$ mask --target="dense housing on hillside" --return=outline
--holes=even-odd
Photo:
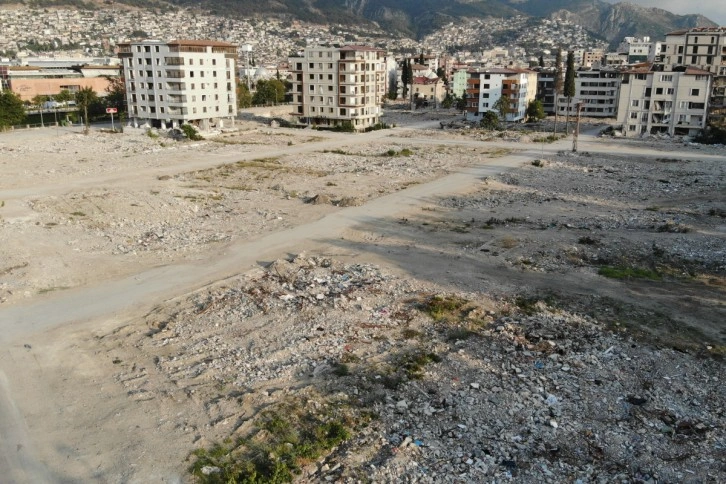
[[[122,61],[126,85],[129,121],[136,126],[145,125],[163,128],[177,127],[185,123],[193,124],[204,130],[232,125],[237,112],[236,87],[235,74],[236,70],[237,50],[233,44],[214,41],[174,41],[167,43],[154,40],[119,44],[119,56]]]
[[[302,57],[291,57],[289,60],[292,77],[291,83],[293,115],[297,116],[300,123],[326,127],[341,127],[349,124],[354,130],[361,130],[379,123],[382,112],[382,105],[388,80],[386,71],[384,51],[376,48],[361,46],[346,46],[341,48],[331,47],[311,47],[304,50]]]

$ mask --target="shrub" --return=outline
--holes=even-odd
[[[185,136],[190,140],[196,141],[199,140],[203,139],[198,133],[195,127],[190,124],[185,124],[181,126],[181,129]]]

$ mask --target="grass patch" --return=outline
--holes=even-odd
[[[355,417],[343,406],[333,402],[322,402],[318,399],[299,399],[295,401],[284,402],[264,411],[256,418],[255,429],[248,437],[215,445],[208,449],[199,449],[192,454],[195,459],[189,470],[202,484],[251,483],[278,483],[291,482],[301,471],[302,467],[312,462],[350,438],[352,427],[357,423],[362,423],[364,416]]]
[[[685,225],[672,222],[667,222],[663,224],[656,227],[656,231],[662,233],[686,233],[691,232],[691,228]]]
[[[38,294],[45,294],[56,291],[65,290],[71,288],[68,286],[58,286],[54,287],[42,288],[38,290]]]
[[[540,143],[552,143],[562,138],[561,136],[555,135],[547,135],[549,136],[537,137],[532,139],[533,142]]]
[[[452,295],[435,295],[426,299],[422,304],[420,309],[427,314],[433,319],[438,321],[443,320],[457,320],[461,319],[465,309],[469,304],[468,300]]]
[[[400,156],[407,157],[412,156],[414,153],[411,149],[405,148],[397,152],[395,149],[390,149],[386,152],[381,155],[382,156],[393,157],[402,157]]]
[[[398,363],[399,368],[402,368],[407,378],[411,380],[420,379],[423,377],[423,373],[425,366],[431,363],[437,363],[442,361],[441,357],[434,353],[422,350],[402,355]]]
[[[84,217],[87,215],[83,212],[79,211],[75,211],[70,214],[71,216]]]
[[[518,243],[517,239],[507,236],[508,237],[504,237],[497,242],[497,245],[502,248],[506,249],[510,249],[515,247],[519,244]]]
[[[598,274],[608,278],[619,279],[644,279],[657,281],[662,280],[662,275],[656,271],[648,269],[642,268],[622,266],[604,266],[598,269]]]

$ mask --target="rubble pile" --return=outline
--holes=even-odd
[[[146,398],[161,398],[168,389],[185,389],[193,400],[205,408],[213,423],[193,422],[193,412],[177,417],[188,424],[180,432],[197,434],[197,442],[212,442],[254,426],[255,412],[307,388],[348,400],[352,406],[369,409],[377,418],[329,456],[305,468],[304,479],[354,482],[364,474],[379,482],[473,482],[490,480],[520,482],[716,482],[726,474],[726,436],[723,425],[726,400],[723,363],[637,342],[624,333],[612,332],[596,319],[539,301],[524,305],[511,299],[494,302],[485,294],[456,294],[453,299],[469,306],[468,316],[460,320],[432,319],[422,306],[436,286],[394,276],[369,264],[342,264],[334,259],[301,255],[197,293],[147,316],[148,331],[130,335],[152,369],[127,368],[115,376],[133,396],[142,391]],[[416,372],[400,373],[408,358],[421,352],[433,356]],[[217,426],[238,420],[237,427]]]

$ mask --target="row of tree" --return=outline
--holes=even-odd
[[[36,96],[31,103],[27,104],[21,100],[19,96],[10,90],[4,90],[0,92],[0,130],[6,129],[14,125],[22,124],[25,120],[27,116],[27,107],[36,106],[41,110],[43,109],[43,104],[50,99],[50,96]],[[90,125],[90,120],[89,116],[97,116],[105,113],[106,107],[116,107],[109,105],[110,97],[100,98],[92,88],[88,87],[81,89],[74,94],[68,91],[64,91],[52,97],[55,101],[60,102],[75,101],[77,108],[83,115],[85,127],[87,133]]]

